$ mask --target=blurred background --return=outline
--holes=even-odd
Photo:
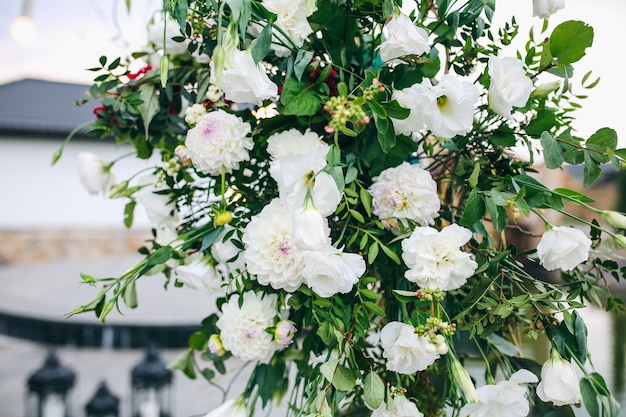
[[[75,127],[92,119],[94,103],[76,107],[95,74],[85,69],[96,66],[101,54],[114,58],[142,48],[147,39],[147,24],[161,6],[162,0],[132,0],[130,14],[124,0],[3,0],[0,21],[0,183],[2,190],[0,197],[0,416],[24,417],[28,397],[34,395],[27,382],[42,366],[52,347],[61,365],[71,369],[75,376],[70,403],[73,417],[86,416],[85,407],[103,380],[119,401],[119,416],[131,416],[131,396],[140,388],[133,383],[132,370],[144,360],[148,346],[158,346],[160,361],[167,364],[183,352],[186,339],[206,314],[209,301],[202,295],[180,289],[165,294],[161,277],[143,277],[139,291],[140,308],[111,318],[106,325],[99,325],[91,315],[64,320],[64,314],[90,299],[92,289],[79,286],[81,271],[100,277],[119,275],[139,258],[136,251],[150,235],[149,224],[143,212],[137,208],[133,229],[127,230],[122,225],[124,202],[86,194],[77,177],[76,162],[78,151],[91,151],[104,160],[112,160],[131,150],[116,144],[79,135],[65,148],[63,157],[53,168],[50,163],[53,154]],[[626,146],[626,123],[621,102],[626,96],[617,28],[621,28],[626,17],[626,3],[619,0],[597,0],[592,3],[568,0],[565,8],[550,19],[551,28],[568,19],[584,20],[595,28],[595,43],[585,58],[577,66],[575,86],[579,86],[582,75],[590,69],[603,80],[590,93],[577,117],[578,134],[585,138],[604,125],[617,129],[622,146]],[[626,315],[611,315],[592,307],[581,312],[589,327],[589,344],[596,368],[605,375],[619,400],[624,401]],[[168,383],[153,382],[152,388],[172,390],[171,416],[184,417],[205,413],[224,400],[223,392],[202,380],[190,381],[180,373]],[[624,180],[610,168],[594,189],[583,191],[576,171],[552,171],[541,179],[550,187],[564,186],[586,192],[596,199],[598,207],[626,211]],[[513,14],[520,25],[520,39],[506,52],[513,57],[533,24],[540,28],[542,21],[532,17],[532,1],[498,1],[495,25],[500,25]],[[122,180],[153,163],[126,158],[115,165],[114,172]],[[239,378],[230,396],[239,394],[246,378]],[[624,286],[613,285],[614,291],[624,300]],[[544,352],[528,352],[542,362]],[[154,410],[145,409],[142,417],[154,416]],[[224,388],[228,381],[219,381]]]

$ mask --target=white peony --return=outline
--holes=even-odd
[[[555,13],[559,10],[565,8],[565,0],[533,0],[533,17],[539,17],[543,19],[548,19],[551,15]]]
[[[154,186],[155,177],[150,174],[139,179],[139,185],[143,187],[135,194],[136,201],[144,207],[146,214],[151,223],[156,226],[173,229],[179,222],[178,212],[176,202],[171,199],[170,195],[159,192],[167,189]]]
[[[522,61],[516,58],[509,57],[499,58],[491,56],[488,62],[488,72],[490,77],[489,96],[489,107],[496,113],[508,119],[513,119],[511,112],[513,107],[524,107],[528,100],[533,89],[533,85],[531,80],[526,74],[524,70]]]
[[[107,195],[115,180],[114,176],[108,165],[93,153],[83,151],[78,154],[77,168],[78,170],[80,182],[90,195],[96,195],[100,193]]]
[[[257,281],[263,285],[270,285],[275,289],[283,289],[289,292],[295,291],[302,283],[302,271],[304,264],[302,252],[292,240],[292,218],[293,214],[292,210],[278,199],[273,199],[258,215],[253,217],[245,229],[242,239],[245,245],[244,258],[249,272],[256,276]]]
[[[250,52],[248,51],[235,50],[233,57],[233,65],[223,70],[219,87],[223,91],[225,99],[238,103],[252,103],[260,106],[265,100],[276,96],[278,92],[278,86],[270,80],[262,63],[255,64]],[[211,67],[212,73],[216,71]]]
[[[437,192],[437,184],[432,178],[429,172],[416,165],[405,162],[398,166],[386,169],[378,176],[373,178],[373,183],[368,190],[372,196],[372,212],[382,220],[393,219],[405,220],[406,227],[406,220],[414,221],[424,226],[433,223],[434,218],[438,217],[438,212],[440,208],[440,202]]]
[[[420,336],[415,333],[415,328],[409,324],[393,321],[385,325],[381,331],[381,345],[383,348],[383,357],[387,359],[386,368],[391,371],[403,374],[413,374],[416,372],[425,370],[429,366],[440,356],[433,347],[427,336]]]
[[[280,57],[285,57],[291,55],[291,48],[302,46],[307,38],[313,31],[306,17],[312,13],[313,8],[308,0],[263,0],[262,3],[269,11],[277,15],[277,20],[273,23],[280,28],[289,39],[285,39],[285,36],[281,34],[277,31],[273,31],[272,47],[275,51],[276,55]]]
[[[240,399],[229,399],[217,408],[210,412],[201,417],[247,417],[248,413],[244,402]]]
[[[544,402],[551,402],[556,406],[561,406],[579,403],[582,398],[579,383],[579,378],[577,374],[575,365],[570,361],[564,360],[554,348],[549,359],[543,364],[541,372],[541,380],[537,386],[536,391],[539,398]]]
[[[306,198],[303,207],[295,210],[293,215],[292,240],[300,250],[317,250],[332,243],[329,236],[330,232],[327,221],[313,204],[310,198]]]
[[[350,253],[344,253],[330,245],[317,251],[303,251],[304,267],[302,274],[304,281],[315,293],[321,297],[327,298],[339,293],[347,293],[351,291],[353,287],[366,270],[365,262],[361,255]]]
[[[245,361],[252,361],[257,360],[267,363],[277,349],[277,345],[273,340],[273,336],[265,330],[274,326],[274,320],[276,313],[277,294],[264,295],[249,291],[243,294],[243,303],[239,305],[239,293],[230,297],[228,303],[223,304],[221,317],[215,322],[220,331],[220,337],[224,348],[235,356]]]
[[[185,264],[175,268],[175,275],[176,279],[191,288],[199,290],[211,295],[216,295],[223,296],[226,288],[221,285],[224,283],[221,276],[213,265],[209,264],[199,252],[186,257]]]
[[[464,135],[470,131],[473,123],[474,107],[479,97],[478,91],[472,83],[458,78],[450,74],[445,74],[437,85],[433,86],[428,78],[420,84],[415,84],[405,89],[394,91],[391,98],[397,100],[399,104],[411,111],[408,118],[401,120],[392,119],[396,132],[401,134],[408,135],[425,127],[429,129],[434,135],[446,138],[452,138],[457,135]]]
[[[418,410],[417,406],[403,395],[393,397],[392,404],[389,410],[387,410],[387,405],[383,402],[380,407],[372,412],[371,417],[423,417],[423,414]]]
[[[537,377],[528,370],[523,369],[514,373],[509,380],[502,381],[494,385],[487,385],[480,387],[476,390],[478,401],[467,403],[460,411],[460,415],[466,417],[523,417],[527,416],[530,410],[528,399],[526,398],[527,388],[519,384],[537,382]]]
[[[208,113],[200,118],[196,126],[188,131],[185,143],[186,147],[186,154],[191,160],[196,169],[207,175],[221,175],[223,166],[229,173],[239,168],[239,163],[249,159],[249,152],[253,147],[253,139],[248,136],[251,131],[251,126],[240,118],[221,110],[217,110]]]
[[[471,231],[456,224],[452,224],[439,231],[430,227],[419,227],[415,229],[410,237],[402,241],[402,258],[409,268],[405,273],[406,280],[417,283],[421,288],[437,289],[448,291],[461,287],[474,272],[477,266],[471,254],[464,252],[459,248],[469,241],[472,235]]]
[[[402,13],[399,13],[392,16],[384,26],[383,33],[386,39],[380,44],[379,49],[380,57],[383,62],[387,62],[404,56],[411,55],[421,56],[430,50],[427,32],[422,28],[416,26],[409,17]]]
[[[573,227],[563,226],[556,226],[545,232],[537,246],[537,254],[541,264],[546,270],[550,271],[560,269],[567,271],[571,270],[581,263],[587,260],[591,244],[591,240],[581,231]]]

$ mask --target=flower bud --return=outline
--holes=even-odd
[[[478,400],[475,387],[468,373],[458,360],[454,357],[452,360],[452,373],[454,380],[459,388],[463,391],[465,397],[468,402],[477,402]]]
[[[534,90],[531,94],[531,98],[544,98],[553,92],[557,90],[560,86],[560,81],[553,81],[551,82],[543,83]]]
[[[445,355],[448,353],[449,349],[448,344],[444,342],[437,345],[436,348],[437,353],[441,355]]]
[[[292,240],[297,247],[302,250],[317,250],[329,244],[329,230],[325,219],[317,208],[313,205],[311,197],[307,196],[303,207],[296,210],[293,215]]]
[[[617,233],[614,237],[616,245],[621,248],[626,248],[626,236],[618,234]]]
[[[192,161],[191,160],[188,156],[186,150],[186,146],[184,145],[179,145],[175,148],[174,152],[180,161],[182,165],[186,166],[190,166],[192,165]]]
[[[600,212],[600,216],[610,225],[616,228],[622,229],[626,229],[626,215],[619,212],[608,210],[604,210]]]
[[[219,357],[224,356],[226,352],[222,344],[221,337],[217,334],[212,334],[209,338],[208,342],[208,346],[209,350],[212,354],[217,356]]]
[[[227,224],[231,222],[233,218],[232,214],[228,211],[221,211],[216,214],[214,220],[214,225],[217,226],[222,226]]]
[[[293,341],[294,336],[297,330],[293,322],[286,320],[281,320],[276,326],[274,332],[274,338],[277,343],[284,348],[288,347]]]
[[[436,352],[437,350],[437,348],[433,343],[429,342],[425,345],[425,349],[426,353],[431,354]]]

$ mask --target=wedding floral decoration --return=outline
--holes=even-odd
[[[519,51],[509,45],[520,33],[513,15],[500,27],[493,26],[496,0],[164,0],[159,30],[152,29],[145,49],[124,57],[100,57],[96,79],[83,102],[97,101],[89,135],[130,145],[135,157],[156,162],[152,168],[116,183],[115,161],[103,162],[95,155],[81,154],[78,168],[88,192],[127,201],[122,222],[131,228],[135,211],[143,207],[153,227],[153,236],[140,251],[145,258],[118,278],[98,278],[82,273],[83,282],[101,288],[93,300],[75,309],[72,314],[93,311],[103,322],[114,309],[135,308],[142,302],[134,284],[140,279],[163,280],[170,292],[184,286],[210,294],[205,316],[182,356],[170,365],[191,378],[212,378],[230,371],[232,359],[253,363],[245,391],[225,393],[224,404],[206,416],[254,415],[275,404],[284,415],[309,417],[354,416],[483,416],[572,415],[572,406],[583,406],[591,416],[618,416],[619,407],[601,375],[592,368],[586,341],[587,329],[577,310],[592,302],[610,310],[623,310],[623,302],[611,296],[610,285],[625,273],[611,256],[626,245],[624,214],[600,208],[581,189],[549,188],[537,177],[537,166],[557,172],[582,164],[584,188],[592,186],[605,169],[621,169],[626,156],[613,129],[601,126],[588,138],[577,133],[576,110],[599,80],[574,68],[593,44],[593,28],[578,19],[554,25],[549,18],[565,6],[562,0],[531,0],[537,24]],[[528,357],[525,346],[543,341],[544,356]],[[511,5],[530,15],[530,0]],[[572,214],[572,206],[581,206],[589,215]]]

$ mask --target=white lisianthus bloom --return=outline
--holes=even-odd
[[[424,29],[416,26],[409,17],[402,13],[399,13],[392,16],[385,25],[382,32],[385,36],[385,40],[380,44],[379,49],[380,57],[383,62],[387,62],[408,55],[414,55],[418,56],[422,55],[430,50],[430,46],[428,42],[428,34]]]
[[[83,151],[78,154],[77,168],[78,170],[80,182],[90,195],[96,195],[100,193],[106,195],[111,188],[115,180],[115,178],[108,165],[93,153]]]
[[[570,361],[566,361],[561,357],[556,349],[552,349],[550,357],[542,366],[541,375],[541,380],[537,386],[536,391],[539,398],[544,402],[551,402],[556,406],[561,406],[579,403],[582,397],[579,385],[579,378],[576,372],[576,366]]]
[[[304,267],[302,274],[305,284],[321,297],[327,298],[339,293],[347,293],[351,291],[353,287],[366,270],[366,266],[362,256],[352,253],[344,253],[330,245],[325,248],[314,251],[303,251]]]
[[[551,15],[555,13],[559,10],[565,8],[565,0],[533,0],[533,17],[539,17],[543,19],[548,19]]]
[[[262,63],[255,64],[250,52],[248,51],[235,50],[232,57],[233,61],[233,65],[223,70],[219,87],[222,91],[226,99],[237,103],[252,103],[257,105],[261,105],[265,99],[271,98],[276,96],[278,92],[278,86],[270,80]]]
[[[437,85],[433,86],[429,79],[425,79],[421,84],[415,84],[405,89],[394,91],[391,98],[397,100],[400,105],[410,110],[410,114],[408,118],[402,120],[392,119],[396,132],[401,134],[408,135],[425,127],[429,129],[434,135],[446,138],[452,138],[457,135],[464,135],[470,131],[473,123],[474,107],[479,97],[478,91],[472,83],[461,79],[451,74],[445,74]]]
[[[398,166],[386,169],[378,176],[373,178],[373,183],[368,191],[372,196],[372,213],[382,220],[393,218],[403,221],[407,225],[406,220],[414,221],[423,226],[433,224],[434,218],[438,217],[438,212],[440,208],[440,202],[437,192],[437,186],[430,173],[416,165],[405,162]]]
[[[292,221],[293,211],[278,199],[273,199],[258,215],[253,217],[246,227],[242,239],[245,245],[244,258],[249,272],[256,276],[257,281],[263,285],[270,285],[275,289],[283,289],[289,292],[295,291],[302,283],[302,272],[304,265],[302,252],[292,240]]]
[[[310,5],[310,0],[263,0],[262,3],[269,11],[277,15],[277,19],[274,23],[282,30],[289,39],[285,39],[283,35],[274,31],[272,46],[277,56],[282,57],[289,56],[293,47],[292,42],[298,48],[302,46],[307,38],[313,31],[307,19],[307,17],[313,9]]]
[[[485,385],[475,390],[479,401],[467,403],[460,411],[460,416],[473,417],[523,417],[527,416],[530,410],[528,399],[526,398],[527,388],[519,384],[537,382],[537,377],[528,370],[523,369],[514,373],[509,380],[502,381],[494,385]]]
[[[215,110],[201,117],[195,127],[188,131],[185,143],[187,156],[192,162],[196,169],[207,175],[221,175],[223,166],[228,174],[239,167],[240,162],[249,160],[249,152],[253,147],[253,139],[248,136],[251,131],[251,126],[240,118],[221,110]]]
[[[393,398],[391,407],[387,411],[387,405],[383,402],[377,409],[372,412],[371,417],[423,417],[423,414],[418,410],[417,406],[403,395],[398,395]]]
[[[550,271],[560,269],[567,271],[571,270],[581,263],[588,259],[589,250],[591,246],[591,240],[581,231],[573,227],[563,226],[556,226],[545,232],[537,246],[537,254],[541,264],[546,270]]]
[[[135,195],[136,200],[144,207],[147,217],[153,225],[161,227],[174,228],[179,222],[178,210],[176,204],[168,194],[157,193],[165,188],[158,188],[154,186],[155,177],[152,174],[139,179],[139,185],[143,186]]]
[[[248,413],[245,404],[242,399],[229,399],[217,408],[210,412],[204,415],[203,417],[247,417]]]
[[[305,198],[304,206],[295,210],[293,215],[292,240],[300,250],[317,250],[332,243],[329,236],[330,232],[327,220],[322,216],[320,212],[313,204],[310,198]]]
[[[421,336],[415,333],[415,328],[411,325],[395,321],[385,325],[381,331],[381,345],[383,348],[383,357],[387,359],[386,368],[391,371],[403,374],[412,374],[416,372],[424,370],[440,357],[429,341],[428,336]]]
[[[524,70],[522,61],[516,58],[509,57],[499,58],[491,56],[488,62],[488,73],[490,77],[489,96],[489,107],[496,113],[508,119],[513,120],[511,112],[513,107],[524,107],[528,100],[533,89],[533,85],[531,80],[526,74]]]
[[[471,231],[456,224],[452,224],[439,231],[430,227],[419,227],[415,229],[410,237],[402,241],[402,258],[409,268],[405,273],[405,279],[416,283],[422,288],[440,289],[444,291],[449,291],[461,287],[477,268],[477,264],[473,259],[472,255],[461,250],[461,246],[465,245],[470,239],[472,235]]]
[[[215,324],[220,330],[220,337],[224,348],[235,356],[245,361],[252,361],[256,360],[267,363],[278,347],[273,340],[273,336],[265,330],[273,326],[276,313],[277,294],[264,295],[253,291],[249,291],[243,294],[243,301],[240,308],[239,301],[239,294],[232,295],[222,307],[222,314]]]
[[[308,130],[303,133],[293,127],[292,129],[285,130],[272,134],[267,140],[267,151],[270,155],[272,160],[279,160],[291,154],[307,154],[312,151],[316,150],[314,154],[322,154],[324,159],[330,147],[322,141],[320,136],[316,133]]]
[[[183,37],[179,24],[174,20],[168,18],[166,24],[162,19],[158,19],[155,23],[150,26],[148,30],[148,45],[153,45],[158,50],[165,50],[168,55],[179,55],[187,52],[187,44],[190,43],[186,39],[182,42],[176,42],[171,38],[178,37]],[[164,34],[164,28],[165,30],[165,37]]]
[[[196,253],[187,257],[184,264],[175,268],[175,275],[176,279],[191,288],[199,290],[211,295],[217,295],[222,296],[225,292],[225,288],[221,285],[224,283],[221,276],[214,266],[208,263],[200,253]]]

